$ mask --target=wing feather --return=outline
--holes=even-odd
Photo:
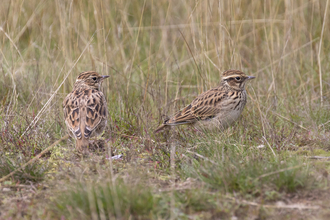
[[[107,108],[105,99],[103,94],[101,91],[89,89],[79,89],[71,93],[65,98],[63,102],[63,106],[65,121],[67,127],[72,133],[76,139],[81,139],[82,135],[82,130],[84,133],[84,137],[89,138],[93,132],[98,126],[102,121],[106,124],[107,112]]]
[[[69,131],[71,131],[74,136],[76,139],[80,139],[81,138],[80,123],[80,111],[79,107],[78,102],[74,93],[71,93],[67,95],[63,102],[63,108],[65,120],[66,125]]]
[[[101,122],[106,122],[107,115],[107,111],[106,108],[107,108],[105,99],[103,94],[101,91],[93,90],[88,96],[86,108],[86,124],[84,132],[84,137],[89,138],[91,134],[98,126]]]
[[[205,92],[201,94],[193,100],[191,104],[187,106],[181,111],[166,121],[165,120],[164,124],[169,125],[174,125],[183,124],[194,123],[201,120],[207,120],[212,118],[216,116],[220,113],[221,109],[219,106],[219,103],[228,97],[228,94],[221,91],[217,88]]]

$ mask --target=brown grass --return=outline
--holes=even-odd
[[[6,175],[34,157],[52,143],[66,135],[61,103],[66,94],[71,90],[76,77],[81,71],[94,70],[112,77],[102,86],[109,105],[109,126],[103,136],[107,143],[87,158],[81,159],[75,153],[72,140],[60,144],[33,165],[40,178],[36,181],[27,178],[31,169],[26,170],[0,184],[0,218],[13,218],[48,219],[64,217],[69,219],[122,217],[126,218],[157,219],[198,218],[205,219],[241,217],[248,213],[247,218],[326,218],[329,213],[326,206],[330,164],[325,160],[312,161],[304,156],[329,156],[329,127],[330,37],[328,0],[269,1],[111,1],[17,0],[3,2],[0,6],[0,118],[0,176]],[[223,70],[238,69],[257,78],[248,87],[248,103],[239,122],[223,133],[201,134],[187,127],[178,128],[156,135],[151,133],[164,119],[189,103],[198,94],[217,85]],[[128,202],[112,195],[109,201],[101,196],[120,193],[127,189],[122,198],[136,198],[140,196],[151,199],[144,205],[149,209],[139,211],[140,201]],[[273,209],[274,203],[283,201],[292,208],[297,202],[303,206],[319,207],[318,211],[306,209],[300,213],[293,208]],[[107,159],[114,154],[123,154],[123,159],[111,162]],[[175,166],[170,166],[171,148],[177,149],[172,156]],[[139,189],[140,185],[148,187],[137,194],[130,189]],[[89,198],[88,203],[80,203],[79,195]],[[75,192],[71,187],[79,183],[83,188]],[[124,210],[109,204],[123,204]],[[96,203],[115,209],[99,208]],[[66,204],[53,209],[52,204]],[[122,185],[117,189],[117,179]],[[45,163],[51,166],[45,170]],[[73,195],[63,199],[63,195]],[[299,170],[290,168],[300,166]]]

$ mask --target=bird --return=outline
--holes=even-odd
[[[224,129],[237,120],[242,112],[247,101],[247,94],[245,89],[246,83],[250,80],[256,78],[253,76],[248,76],[240,70],[228,70],[223,72],[221,81],[219,86],[211,89],[199,95],[187,106],[175,114],[164,121],[153,133],[157,133],[168,127],[186,124],[196,125],[197,124],[204,128],[209,129],[219,128]]]
[[[70,135],[76,140],[76,150],[80,153],[86,153],[88,148],[90,138],[102,134],[106,126],[108,114],[107,103],[104,95],[101,90],[101,85],[104,79],[110,77],[106,75],[101,75],[93,71],[87,71],[79,74],[74,84],[72,92],[67,95],[62,104],[64,113],[65,123]]]

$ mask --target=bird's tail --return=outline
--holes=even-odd
[[[155,134],[159,132],[165,128],[166,127],[168,126],[165,124],[163,124],[159,126],[154,132]]]
[[[88,139],[82,138],[81,139],[77,139],[76,144],[76,149],[79,153],[83,153],[88,151],[88,147],[89,143]]]

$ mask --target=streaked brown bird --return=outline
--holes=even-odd
[[[82,72],[77,78],[72,92],[67,95],[63,102],[63,106],[65,121],[68,130],[76,140],[76,148],[78,152],[86,152],[89,144],[89,138],[100,135],[104,130],[107,123],[107,118],[108,114],[107,105],[104,95],[100,89],[103,80],[110,76],[103,76],[93,71],[89,71],[87,72]]]
[[[238,70],[228,70],[223,73],[222,80],[219,86],[209,90],[201,94],[196,98],[190,104],[173,116],[163,122],[155,131],[156,133],[169,126],[174,126],[184,124],[190,124],[195,125],[196,123],[205,128],[211,129],[215,127],[222,129],[226,128],[235,121],[236,121],[242,112],[247,101],[247,95],[245,89],[246,83],[250,80],[256,78],[253,76],[248,76],[244,73]]]

